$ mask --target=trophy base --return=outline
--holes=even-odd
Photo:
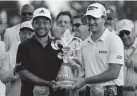
[[[57,81],[58,86],[62,88],[71,88],[72,86],[75,82],[76,81],[70,80],[64,80],[62,81]]]

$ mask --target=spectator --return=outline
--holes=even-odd
[[[134,27],[135,29],[133,22],[131,20],[127,19],[122,19],[124,20],[119,21],[118,26],[118,33],[120,34],[118,34],[122,40],[124,44],[124,51],[125,55],[124,53],[125,57],[124,55],[125,63],[124,71],[125,73],[125,81],[124,94],[122,95],[127,96],[133,96],[137,95],[137,93],[135,91],[136,89],[135,88],[137,83],[136,79],[137,81],[137,58],[136,60],[137,56],[137,39],[135,35],[135,31]],[[132,90],[126,90],[128,89],[134,89]]]
[[[5,62],[5,65],[4,63],[2,70],[3,68],[3,73],[1,74],[3,78],[2,79],[3,82],[6,83],[11,82],[10,86],[10,90],[8,91],[7,96],[19,96],[20,94],[21,85],[20,78],[18,76],[14,76],[13,72],[14,70],[14,68],[16,64],[16,55],[18,46],[20,43],[20,41],[16,41],[14,42],[13,42],[10,49],[7,53],[7,62]],[[20,28],[20,32],[19,34],[21,42],[22,42],[29,38],[33,35],[34,32],[31,24],[31,21],[26,21],[22,23]]]
[[[22,21],[20,24],[14,26],[10,28],[7,28],[5,32],[4,39],[4,40],[6,47],[6,51],[10,50],[10,48],[13,42],[16,41],[20,41],[19,32],[21,31],[19,31],[21,23],[23,22],[26,21],[31,20],[33,13],[34,9],[32,5],[26,4],[21,8],[21,13],[20,13]]]
[[[72,26],[74,33],[75,31],[75,36],[81,39],[82,39],[83,43],[84,41],[90,34],[88,26],[85,24],[84,23],[82,19],[84,19],[82,17],[84,16],[82,15],[76,15],[78,16],[74,16],[73,24],[72,25],[74,26]]]
[[[116,23],[117,20],[116,15],[113,9],[112,8],[108,8],[107,11],[107,19],[105,24],[107,28],[108,28],[110,32],[117,34],[115,30],[116,28],[115,29],[116,25],[117,21]]]
[[[7,96],[5,95],[6,89],[6,87],[4,83],[2,83],[1,79],[2,80],[1,72],[2,74],[3,72],[2,67],[5,63],[6,57],[6,53],[5,46],[4,42],[0,41],[0,96]]]
[[[51,16],[49,10],[48,10],[44,8],[39,8],[34,11],[33,16],[32,25],[34,29],[35,35],[31,38],[20,44],[18,48],[17,57],[17,64],[20,63],[22,64],[19,67],[18,65],[17,71],[19,71],[20,76],[23,77],[21,80],[22,85],[21,90],[21,96],[33,96],[33,88],[37,88],[33,86],[44,86],[51,89],[55,87],[56,85],[54,81],[51,80],[55,80],[59,69],[62,62],[62,60],[57,57],[58,52],[59,52],[58,50],[54,50],[51,46],[51,42],[48,35],[49,32],[52,24],[52,21]],[[36,92],[34,89],[34,93]],[[42,91],[38,92],[39,93]]]
[[[20,24],[14,26],[10,28],[8,28],[5,30],[4,39],[6,50],[7,51],[9,51],[13,42],[19,41],[20,43],[19,31],[20,33],[20,26],[22,22],[26,21],[26,20],[30,20],[32,17],[32,16],[34,9],[32,5],[26,4],[21,8],[21,13],[22,21]],[[8,94],[10,90],[10,83],[12,82],[6,84],[7,87],[6,88],[6,94]],[[13,57],[8,57],[11,58]],[[8,59],[11,60],[13,59]],[[8,61],[11,62],[13,61]]]
[[[56,20],[56,24],[55,28],[54,28],[52,33],[53,37],[57,38],[61,38],[59,37],[62,36],[62,34],[63,34],[65,29],[67,28],[71,29],[72,23],[72,16],[70,12],[68,11],[63,11],[65,12],[61,12],[57,15]]]
[[[87,11],[85,15],[87,18],[88,27],[92,33],[87,39],[88,43],[89,44],[83,47],[82,48],[82,53],[81,51],[82,56],[82,60],[85,68],[85,78],[78,78],[73,86],[73,88],[74,90],[82,87],[86,84],[88,84],[89,87],[90,85],[90,96],[93,94],[97,96],[121,96],[122,91],[120,90],[124,83],[123,72],[124,58],[123,45],[121,39],[116,35],[112,33],[105,27],[106,17],[106,10],[104,6],[102,4],[98,3],[94,3],[90,5],[89,5],[87,9]]]

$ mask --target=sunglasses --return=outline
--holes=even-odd
[[[77,27],[77,28],[81,26],[82,25],[84,24],[77,23],[72,25],[74,26],[72,27]]]
[[[30,16],[34,14],[30,12],[24,12],[20,14],[23,16],[29,15]]]
[[[125,33],[125,35],[130,35],[130,31],[124,30],[122,31],[120,31],[119,36],[122,37],[123,37]]]

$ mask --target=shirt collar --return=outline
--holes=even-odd
[[[42,44],[36,39],[35,35],[34,35],[31,40],[36,43],[38,44]],[[48,36],[48,44],[47,45],[51,43],[51,40]]]
[[[99,39],[100,40],[104,41],[108,34],[109,30],[108,31],[107,27]]]
[[[98,40],[100,40],[104,41],[109,32],[110,31],[106,28],[102,35],[101,36]],[[91,39],[92,31],[90,35],[87,39],[84,40],[87,42],[93,42]]]

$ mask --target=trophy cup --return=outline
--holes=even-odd
[[[72,60],[73,59],[75,58],[74,53],[73,55],[74,50],[77,50],[81,48],[81,44],[82,40],[80,38],[74,37],[74,33],[73,33],[68,29],[66,29],[63,35],[62,35],[60,40],[57,40],[56,44],[55,42],[55,46],[57,47],[58,50],[60,48],[56,45],[61,45],[62,47],[62,52],[64,53],[59,52],[61,53],[58,53],[58,58],[63,59],[63,62],[61,66],[56,79],[57,81],[57,83],[60,87],[65,88],[71,88],[72,86],[75,82],[74,80],[77,76],[78,72],[76,68],[74,70],[73,66],[76,65],[76,64],[73,63]],[[78,65],[76,66],[81,66],[79,65],[77,64]]]

